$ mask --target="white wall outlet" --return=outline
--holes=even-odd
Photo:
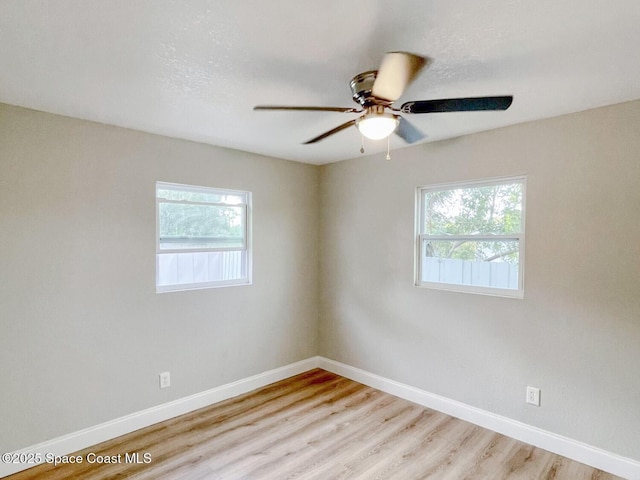
[[[526,403],[531,404],[536,406],[540,406],[540,389],[533,387],[528,386],[526,390]]]
[[[159,374],[159,385],[161,389],[164,388],[170,387],[170,372],[163,372]]]

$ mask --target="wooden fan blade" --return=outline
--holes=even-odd
[[[259,105],[252,108],[255,110],[281,110],[304,111],[328,111],[335,112],[354,113],[358,113],[362,111],[353,108],[339,107],[330,107],[308,106],[291,106],[269,105]]]
[[[427,100],[407,102],[399,109],[403,112],[415,114],[445,112],[503,110],[508,109],[513,100],[513,96],[498,96],[494,97],[486,97],[464,98],[449,99]]]
[[[426,135],[424,134],[408,121],[402,117],[399,117],[399,123],[395,131],[396,134],[400,137],[406,142],[410,144],[414,143],[426,138]]]
[[[391,103],[400,98],[405,90],[425,65],[427,60],[426,58],[406,52],[389,52],[384,56],[372,88],[372,95],[377,98],[387,101]]]
[[[315,143],[324,139],[331,135],[332,135],[347,128],[356,124],[356,120],[354,119],[339,126],[322,134],[303,143],[304,144],[308,144]]]

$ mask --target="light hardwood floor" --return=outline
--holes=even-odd
[[[78,452],[85,460],[82,464],[57,467],[42,465],[6,478],[13,480],[38,479],[106,479],[119,478],[142,479],[208,479],[219,480],[242,479],[278,480],[291,479],[359,479],[363,480],[388,479],[408,480],[428,478],[438,480],[531,479],[610,480],[619,478],[371,388],[322,370],[317,369],[246,394],[126,435]],[[89,464],[86,460],[90,453],[121,458],[121,464]],[[146,453],[150,458],[149,464],[126,463],[125,454],[138,453],[142,463]]]

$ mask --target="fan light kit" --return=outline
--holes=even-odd
[[[403,117],[392,112],[408,114],[472,111],[489,111],[506,110],[512,104],[513,96],[477,97],[412,101],[406,102],[399,109],[393,106],[427,63],[427,58],[406,52],[389,52],[384,57],[379,70],[366,72],[356,75],[350,82],[353,99],[362,108],[335,107],[258,105],[253,110],[326,111],[348,113],[358,113],[362,115],[305,142],[304,144],[316,143],[351,126],[356,126],[363,136],[372,140],[388,139],[393,132],[409,144],[416,143],[427,137]]]
[[[356,120],[356,126],[362,135],[371,140],[378,140],[386,138],[392,134],[399,124],[399,116],[389,113],[384,113],[384,107],[380,106],[373,107],[369,107],[364,115]]]

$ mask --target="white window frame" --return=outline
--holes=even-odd
[[[156,199],[156,293],[160,293],[189,290],[232,286],[247,285],[252,284],[251,212],[252,193],[248,191],[189,185],[157,181],[155,189]],[[220,206],[226,206],[241,207],[243,214],[243,239],[242,246],[238,247],[185,248],[181,249],[160,249],[160,203],[169,203],[185,205]],[[200,253],[205,252],[225,252],[246,251],[246,275],[241,278],[228,280],[210,281],[164,285],[159,285],[159,255],[166,254]],[[168,200],[158,197],[158,192],[162,189],[176,190],[221,195],[234,195],[244,197],[246,203],[234,204],[211,202],[200,202],[184,200]]]
[[[498,177],[486,179],[437,184],[417,187],[416,191],[415,238],[414,261],[415,286],[433,289],[524,299],[525,240],[526,192],[526,175],[506,177]],[[450,235],[431,235],[424,233],[423,228],[425,224],[425,213],[424,204],[425,194],[429,192],[489,186],[504,185],[515,183],[522,183],[522,196],[521,231],[517,233],[504,235],[490,234]],[[518,264],[518,289],[512,289],[426,281],[422,281],[422,246],[425,240],[461,240],[484,241],[517,240],[519,245],[518,250],[519,259]]]

